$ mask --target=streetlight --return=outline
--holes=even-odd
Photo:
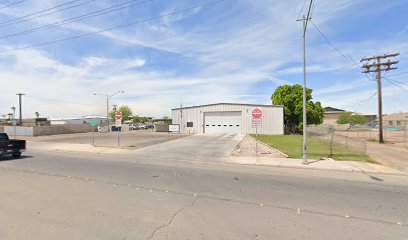
[[[118,91],[112,94],[104,94],[94,93],[94,95],[97,95],[106,97],[106,113],[107,121],[108,131],[110,131],[109,126],[109,100],[114,96],[117,94],[122,93],[124,93],[124,91]]]

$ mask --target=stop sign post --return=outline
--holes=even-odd
[[[252,112],[252,125],[253,129],[255,126],[256,130],[256,156],[258,156],[258,136],[257,138],[258,130],[257,132],[258,127],[262,127],[262,112],[259,108],[255,108]]]
[[[258,119],[260,119],[262,116],[262,111],[260,109],[256,108],[252,111],[252,114],[253,118]]]
[[[115,126],[117,127],[121,127],[122,125],[122,113],[118,111],[118,112],[115,113]]]
[[[118,111],[118,112],[115,113],[115,116],[116,120],[122,119],[122,113]]]

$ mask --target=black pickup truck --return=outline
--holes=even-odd
[[[24,152],[26,148],[26,141],[24,140],[10,140],[7,134],[5,133],[0,133],[0,156],[8,154],[8,155],[12,155],[13,158],[18,158],[21,156],[22,152]]]

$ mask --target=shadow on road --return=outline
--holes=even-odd
[[[18,158],[14,158],[11,156],[6,155],[4,156],[0,156],[0,162],[7,161],[18,160],[22,160],[30,158],[33,158],[33,156],[27,155],[23,155]]]

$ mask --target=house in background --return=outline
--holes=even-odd
[[[348,111],[331,107],[327,107],[323,108],[325,109],[324,115],[323,124],[333,125],[337,124],[336,122],[340,114]],[[376,121],[377,117],[377,115],[363,114],[361,114],[367,118],[368,123],[372,124],[372,123]],[[356,114],[355,112],[354,114]]]
[[[327,124],[331,125],[336,124],[336,122],[338,118],[341,113],[346,112],[345,110],[335,108],[331,107],[327,107],[323,108],[325,109],[323,121],[323,124]]]
[[[383,123],[384,127],[391,127],[404,128],[408,122],[408,112],[404,112],[406,113],[397,113],[386,115],[383,116]]]

